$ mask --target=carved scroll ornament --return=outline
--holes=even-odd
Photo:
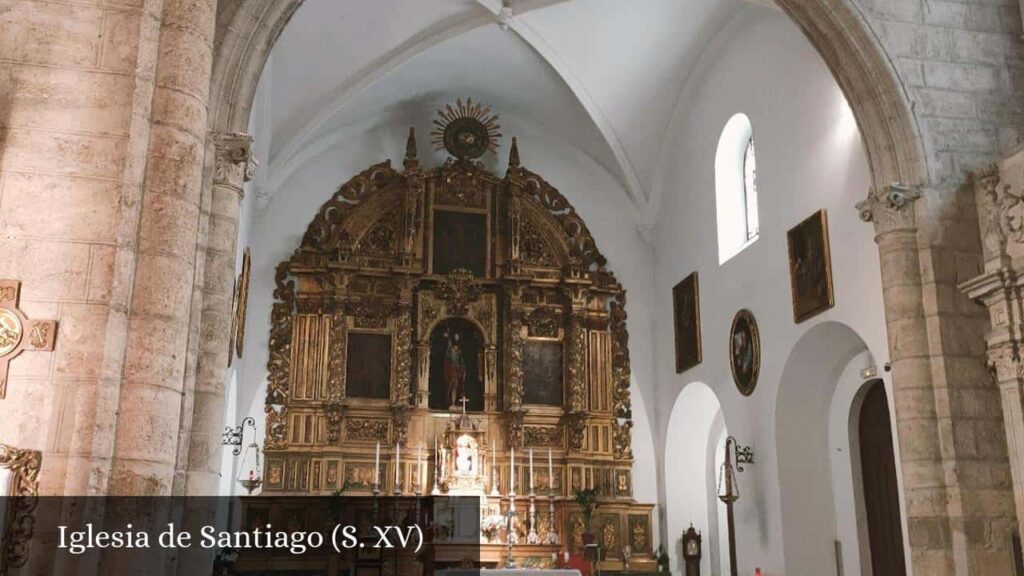
[[[0,467],[8,470],[11,474],[11,484],[5,504],[10,506],[4,529],[0,533],[3,538],[0,551],[0,572],[4,572],[6,568],[15,568],[24,564],[28,557],[29,545],[33,535],[35,519],[33,513],[37,505],[38,485],[38,476],[41,466],[41,452],[34,450],[24,450],[0,444]]]

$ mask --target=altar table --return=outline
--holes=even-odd
[[[436,574],[442,576],[581,576],[580,571],[573,569],[453,569],[437,571]]]

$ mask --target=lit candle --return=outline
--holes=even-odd
[[[515,472],[514,451],[514,447],[510,447],[510,493],[514,493],[515,489]]]
[[[496,471],[496,445],[495,440],[496,439],[492,438],[492,471]]]
[[[374,475],[374,485],[379,484],[379,479],[380,457],[380,443],[379,440],[376,444],[375,460]]]
[[[400,485],[400,444],[396,441],[395,458],[395,484],[396,488]]]
[[[533,474],[533,451],[531,446],[529,449],[529,487],[532,495],[534,487]]]
[[[548,468],[549,476],[548,480],[549,486],[549,491],[553,491],[554,485],[554,481],[552,461],[552,452],[549,447],[548,462]]]

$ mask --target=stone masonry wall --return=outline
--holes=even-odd
[[[122,345],[123,334],[108,332],[112,312],[125,306],[124,293],[117,294],[115,266],[123,216],[131,217],[131,201],[140,178],[137,140],[148,127],[133,123],[152,73],[152,62],[140,62],[138,51],[144,7],[141,0],[54,1],[0,0],[0,277],[22,281],[22,308],[30,317],[57,319],[60,323],[55,351],[27,353],[11,363],[7,398],[0,401],[0,440],[8,444],[43,451],[42,492],[64,492],[64,467],[76,432],[91,437],[94,419],[85,415],[96,402],[106,354]],[[86,455],[91,453],[91,438],[77,439]],[[113,413],[102,417],[113,421]]]
[[[968,171],[983,167],[1016,148],[1024,135],[1024,100],[1020,97],[1024,86],[1024,51],[1022,47],[1020,5],[1017,0],[855,0],[890,58],[906,90],[919,122],[929,161],[932,185],[960,184]]]

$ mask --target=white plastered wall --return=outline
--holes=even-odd
[[[888,358],[877,248],[873,241],[873,229],[859,220],[853,205],[864,197],[869,185],[869,171],[855,121],[828,69],[801,32],[777,10],[753,6],[742,9],[706,48],[680,99],[662,155],[651,219],[655,224],[654,340],[657,384],[656,441],[669,460],[676,437],[674,400],[692,381],[708,384],[720,402],[729,434],[753,448],[756,461],[739,478],[742,496],[736,507],[739,573],[750,574],[759,566],[765,576],[802,573],[792,571],[805,547],[818,542],[783,542],[783,513],[776,444],[776,414],[783,369],[792,349],[806,332],[824,321],[849,326],[880,365]],[[719,265],[716,228],[715,155],[722,130],[734,113],[749,115],[757,148],[761,237],[723,265]],[[828,211],[836,307],[799,325],[793,322],[786,231],[822,207]],[[849,443],[848,434],[828,434],[838,413],[846,427],[854,386],[841,378],[847,357],[831,382],[818,382],[836,397],[817,411],[793,411],[808,424],[826,435],[822,450],[807,454],[805,461],[790,463],[805,474],[819,474],[823,481],[850,470],[833,464],[840,443]],[[674,372],[671,287],[695,269],[700,275],[703,363],[680,376]],[[757,317],[761,339],[761,368],[758,386],[752,397],[743,397],[733,384],[728,362],[728,333],[734,313],[746,307]],[[666,493],[680,483],[678,472],[667,466],[660,489],[665,512],[666,542],[674,546],[681,536],[676,527],[690,525],[687,506],[675,506]],[[835,496],[835,535],[826,532],[822,541],[851,539],[848,521],[855,516],[848,478],[828,490]],[[844,542],[846,567],[856,560],[857,542]],[[835,574],[834,563],[814,573]],[[703,474],[703,470],[688,470],[680,473]],[[710,545],[705,537],[705,556]]]

